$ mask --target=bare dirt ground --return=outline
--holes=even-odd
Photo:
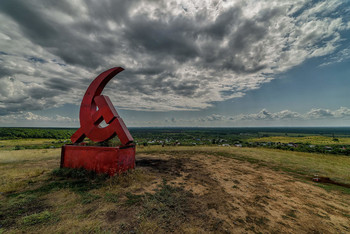
[[[310,183],[304,182],[287,173],[276,171],[260,165],[224,157],[199,154],[190,155],[176,154],[138,154],[136,167],[149,171],[156,176],[155,182],[141,191],[149,192],[161,183],[162,179],[166,179],[168,183],[176,187],[180,187],[192,194],[189,198],[188,207],[182,210],[184,218],[179,219],[181,230],[171,226],[167,231],[201,233],[209,232],[230,233],[350,233],[350,195],[334,191],[329,192]]]

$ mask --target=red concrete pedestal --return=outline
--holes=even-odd
[[[88,170],[94,171],[97,173],[106,173],[112,176],[119,173],[126,171],[135,167],[135,145],[132,145],[124,147],[108,147],[90,146],[68,145],[62,146],[61,161],[61,167],[72,168],[84,168]]]

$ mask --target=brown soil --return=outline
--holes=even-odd
[[[218,156],[202,155],[193,155],[139,154],[137,158],[137,167],[155,174],[158,185],[164,177],[170,185],[180,187],[193,194],[183,216],[185,221],[179,232],[197,232],[256,233],[350,233],[350,195],[334,191],[328,192],[310,183],[303,182],[289,174],[273,170],[260,165]],[[109,213],[107,217],[114,220],[115,213]],[[152,188],[144,188],[148,193]]]

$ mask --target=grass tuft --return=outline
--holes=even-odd
[[[143,196],[144,195],[136,195],[129,192],[126,193],[127,201],[126,200],[125,204],[130,206],[138,204],[140,204],[142,200]]]
[[[101,197],[97,195],[89,193],[81,193],[81,203],[83,204],[87,204],[91,203],[96,200],[100,199]]]
[[[47,224],[53,221],[57,221],[58,220],[51,212],[47,211],[42,211],[44,212],[32,214],[27,216],[23,217],[21,221],[21,224],[25,226],[31,226],[41,224]]]
[[[119,195],[118,194],[110,193],[106,193],[104,197],[105,201],[113,203],[118,203],[119,199]]]

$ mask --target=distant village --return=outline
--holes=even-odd
[[[201,138],[185,139],[179,139],[167,138],[163,140],[157,139],[153,139],[141,142],[135,142],[139,145],[145,146],[152,145],[173,146],[186,146],[207,145],[212,145],[224,147],[259,147],[279,149],[284,150],[305,152],[324,153],[337,154],[350,155],[350,145],[340,145],[336,144],[328,145],[319,145],[303,143],[299,143],[291,142],[287,143],[275,142],[253,142],[241,140],[214,139]]]

